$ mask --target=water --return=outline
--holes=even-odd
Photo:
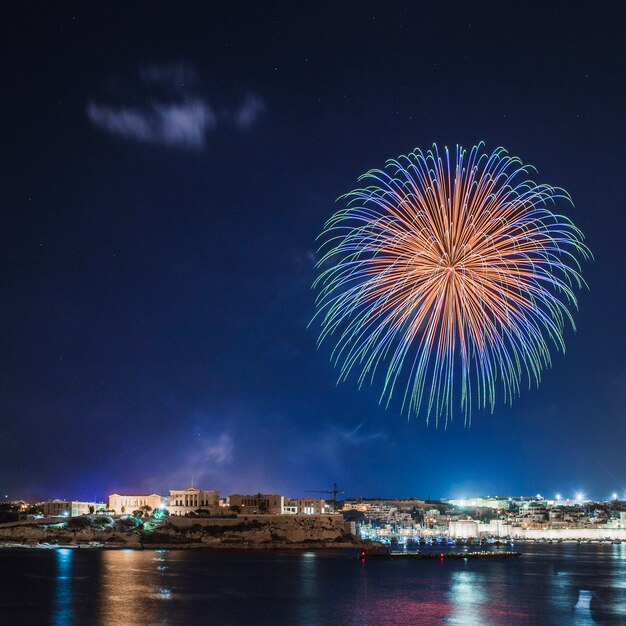
[[[542,545],[519,544],[522,558],[486,561],[373,561],[362,563],[353,557],[355,552],[314,552],[70,550],[0,550],[0,624],[102,625],[263,624],[343,625],[446,624],[491,626],[552,624],[583,625],[599,624],[626,625],[626,544],[586,545],[564,544]]]

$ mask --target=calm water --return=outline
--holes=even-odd
[[[177,551],[142,551],[0,550],[0,624],[180,625],[185,624],[335,624],[350,625],[419,624],[507,625],[520,624],[626,624],[626,545],[520,545],[523,555],[519,560],[487,561],[384,561],[360,563],[351,552],[308,553]]]

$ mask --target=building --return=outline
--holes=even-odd
[[[612,528],[622,529],[626,529],[626,511],[612,511],[610,518],[607,522],[607,527]]]
[[[370,502],[366,502],[362,500],[345,500],[343,506],[343,511],[353,510],[365,513],[368,512],[372,505]]]
[[[458,520],[458,521],[449,521],[449,536],[457,538],[474,538],[478,537],[478,523],[473,520]]]
[[[230,507],[237,507],[242,514],[283,514],[286,497],[276,494],[266,494],[246,495],[234,494],[229,496],[229,501]]]
[[[450,499],[446,501],[449,504],[456,507],[465,509],[470,508],[470,509],[481,508],[501,510],[510,510],[511,499],[507,498],[483,497],[479,497],[477,498],[455,499]]]
[[[108,510],[112,511],[116,514],[130,514],[137,510],[143,510],[153,511],[156,509],[167,508],[167,504],[161,496],[155,493],[147,494],[119,494],[115,493],[108,496]],[[149,509],[144,509],[144,507],[149,507]]]
[[[170,490],[169,506],[168,509],[169,515],[181,516],[201,510],[208,511],[219,507],[219,492],[212,490],[208,491],[190,487],[183,490]]]
[[[529,502],[519,509],[516,519],[522,523],[530,523],[535,524],[540,523],[548,519],[548,510],[544,503],[540,502]]]
[[[291,499],[287,498],[285,500],[282,513],[287,514],[312,515],[325,513],[326,504],[324,499],[318,498]]]
[[[104,502],[85,502],[56,499],[47,501],[43,503],[43,512],[44,516],[59,517],[74,517],[91,513],[99,510],[103,510],[107,507]]]

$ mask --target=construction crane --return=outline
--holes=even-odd
[[[333,483],[333,490],[309,490],[305,493],[315,493],[332,494],[332,498],[331,502],[336,503],[338,493],[339,494],[345,494],[345,489],[338,489],[337,483]]]

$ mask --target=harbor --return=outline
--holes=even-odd
[[[517,551],[468,551],[458,552],[425,552],[416,551],[412,552],[406,551],[392,551],[388,550],[380,551],[371,551],[363,550],[358,554],[362,562],[373,560],[441,560],[462,559],[466,560],[471,559],[498,559],[517,558],[521,556],[521,553]]]

